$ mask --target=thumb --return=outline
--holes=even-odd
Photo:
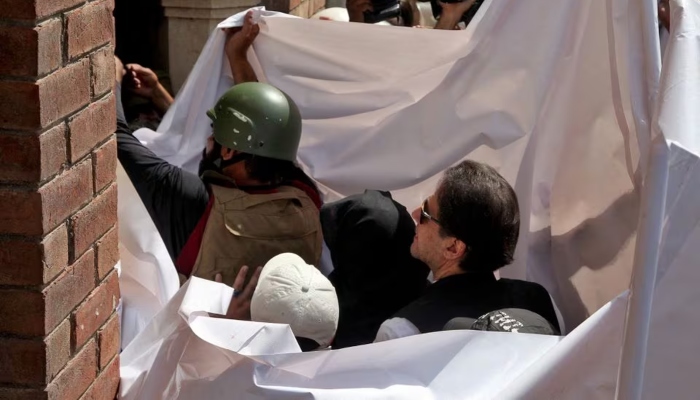
[[[221,273],[217,273],[215,276],[215,282],[221,283],[223,282],[223,278]]]

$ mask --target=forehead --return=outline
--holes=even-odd
[[[439,212],[438,207],[439,209],[438,204],[437,196],[435,193],[431,195],[426,199],[425,210],[425,211],[433,215],[433,216],[437,216],[438,212]]]

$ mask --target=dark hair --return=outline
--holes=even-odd
[[[511,263],[519,235],[519,208],[516,194],[507,181],[493,168],[487,165],[472,161],[465,161],[445,171],[437,191],[437,196],[441,234],[445,236],[453,236],[466,244],[467,248],[466,254],[459,264],[462,269],[469,272],[491,272]]]
[[[245,162],[246,171],[251,179],[255,179],[264,182],[270,182],[274,184],[278,184],[291,181],[299,181],[308,186],[316,192],[318,192],[318,188],[310,177],[309,177],[294,163],[290,161],[271,158],[254,155],[251,155]]]

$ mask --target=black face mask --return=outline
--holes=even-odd
[[[220,173],[222,169],[221,165],[221,161],[220,152],[221,148],[219,144],[215,142],[214,149],[207,155],[206,148],[202,151],[202,158],[199,163],[198,174],[200,177],[207,171],[212,171]]]
[[[224,168],[237,163],[248,159],[252,157],[250,154],[244,153],[238,153],[228,160],[223,160],[220,155],[222,147],[220,144],[215,142],[213,150],[208,155],[206,152],[206,147],[203,151],[202,158],[199,163],[198,174],[200,177],[207,171],[211,171],[221,173]]]

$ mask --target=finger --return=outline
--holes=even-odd
[[[248,266],[242,266],[237,275],[234,281],[233,287],[235,291],[239,291],[243,290],[243,287],[248,270]]]
[[[259,279],[262,269],[262,267],[258,267],[255,271],[249,283],[244,290],[242,298],[246,299],[251,299],[253,295]]]
[[[253,25],[253,15],[252,11],[250,11],[245,15],[244,20],[244,27],[250,26]]]
[[[127,67],[129,70],[134,72],[137,73],[144,69],[141,65],[132,63],[133,64],[128,64]]]
[[[222,283],[223,281],[223,279],[222,274],[218,273],[215,276],[215,282]]]

